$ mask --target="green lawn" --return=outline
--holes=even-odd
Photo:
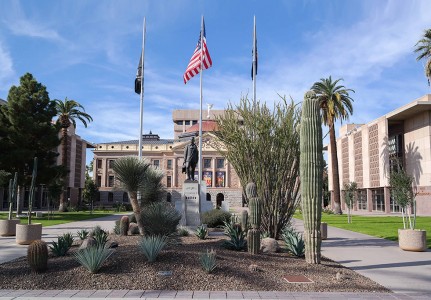
[[[398,239],[398,229],[403,228],[403,224],[401,216],[352,216],[352,224],[347,224],[347,214],[339,215],[329,215],[324,213],[322,216],[322,222],[326,222],[330,226],[336,227],[361,233],[390,240],[397,241]],[[422,229],[427,231],[427,244],[428,248],[431,248],[431,217],[417,217],[416,222],[416,229]],[[297,212],[294,216],[295,218],[302,219],[302,215]]]
[[[48,226],[66,223],[77,221],[90,219],[102,217],[111,215],[114,213],[105,211],[101,212],[97,211],[92,214],[88,212],[72,212],[62,213],[54,212],[51,216],[46,215],[42,218],[32,217],[32,223],[42,223],[42,226]],[[0,212],[0,219],[7,219],[8,213],[4,212]],[[25,224],[28,222],[26,217],[21,219],[21,223]]]

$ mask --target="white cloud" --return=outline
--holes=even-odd
[[[14,77],[15,73],[13,66],[13,61],[10,54],[3,45],[0,39],[0,93],[7,92],[7,91],[12,83],[12,78]],[[6,101],[6,97],[4,97],[5,99]]]

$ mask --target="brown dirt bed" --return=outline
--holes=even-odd
[[[251,255],[246,252],[237,252],[221,248],[222,237],[211,237],[206,240],[199,240],[196,236],[182,237],[181,244],[170,246],[161,252],[155,263],[148,263],[145,257],[139,250],[137,246],[140,236],[111,236],[111,241],[119,242],[119,246],[97,274],[91,274],[77,262],[71,254],[65,257],[50,257],[48,261],[48,269],[45,273],[39,274],[32,273],[28,265],[25,257],[0,265],[0,289],[77,289],[81,290],[104,289],[165,290],[250,291],[269,291],[316,292],[320,291],[343,292],[391,292],[369,279],[328,259],[322,258],[322,265],[308,265],[303,258],[293,257],[284,252],[272,254]],[[217,268],[212,274],[207,274],[201,267],[198,255],[207,249],[214,249],[217,253]],[[287,275],[303,275],[311,279],[314,283],[288,283],[282,278]],[[161,276],[156,273],[160,271],[172,271],[172,276]],[[253,264],[258,266],[258,271],[250,271],[249,266]],[[336,278],[337,271],[341,273],[341,279]],[[78,247],[73,247],[70,251],[76,251]]]

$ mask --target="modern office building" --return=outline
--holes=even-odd
[[[142,153],[143,157],[151,161],[152,165],[163,170],[165,174],[163,181],[168,190],[167,201],[174,202],[181,199],[182,185],[187,176],[182,171],[184,148],[190,141],[191,137],[195,137],[197,146],[201,142],[198,135],[199,129],[199,110],[173,110],[172,119],[174,126],[174,139],[161,139],[158,135],[151,132],[142,136],[143,140]],[[215,138],[213,132],[217,130],[217,124],[214,118],[224,112],[215,110],[210,112],[210,116],[203,116],[202,137],[202,177],[206,184],[206,200],[211,201],[216,205],[242,206],[243,202],[242,195],[242,188],[238,177],[232,166],[214,147],[212,142]],[[128,202],[127,192],[116,190],[115,185],[115,176],[112,167],[116,159],[123,156],[138,155],[138,139],[126,141],[111,142],[97,144],[94,150],[94,163],[93,176],[99,188],[100,205],[111,205],[115,203]],[[195,179],[199,171],[196,166]]]
[[[429,94],[418,99],[380,117],[366,124],[348,124],[341,127],[337,141],[338,164],[340,177],[340,187],[349,182],[356,182],[358,186],[358,200],[354,209],[372,212],[383,212],[389,214],[393,212],[399,212],[399,208],[390,195],[389,175],[391,158],[398,158],[403,164],[407,173],[414,177],[414,189],[416,193],[417,215],[431,215],[431,95]],[[331,148],[329,144],[328,151],[328,157],[329,189],[332,195],[333,191],[331,159]],[[344,200],[342,195],[342,206],[345,210]]]

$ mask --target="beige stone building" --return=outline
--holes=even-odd
[[[366,124],[348,124],[341,127],[337,141],[338,162],[341,188],[346,183],[355,181],[359,187],[358,199],[355,210],[362,210],[372,212],[383,212],[389,214],[393,212],[399,212],[399,208],[390,195],[389,177],[390,163],[392,157],[398,157],[403,163],[408,174],[414,177],[414,188],[416,192],[417,210],[417,215],[431,215],[431,95],[428,94],[383,116]],[[329,191],[333,192],[330,146],[328,155]],[[344,203],[342,198],[342,207],[346,209]]]
[[[181,172],[184,159],[184,148],[190,141],[191,137],[195,137],[197,146],[201,142],[198,136],[199,126],[198,122],[199,116],[199,110],[173,110],[172,119],[174,126],[174,139],[162,139],[156,134],[151,133],[143,135],[143,144],[142,155],[151,161],[152,165],[163,170],[165,174],[163,182],[167,189],[167,201],[174,202],[181,199],[182,185],[187,176]],[[237,175],[231,164],[215,150],[213,142],[214,138],[213,132],[218,129],[214,118],[224,112],[220,110],[214,110],[209,117],[205,112],[202,130],[202,177],[206,184],[206,200],[218,206],[226,205],[233,206],[242,206],[242,188]],[[138,140],[121,141],[97,144],[94,150],[94,162],[93,177],[99,187],[100,205],[111,205],[115,203],[128,203],[127,192],[116,190],[115,185],[115,175],[112,169],[113,163],[120,157],[130,155],[138,156]],[[196,166],[195,179],[199,171]]]

